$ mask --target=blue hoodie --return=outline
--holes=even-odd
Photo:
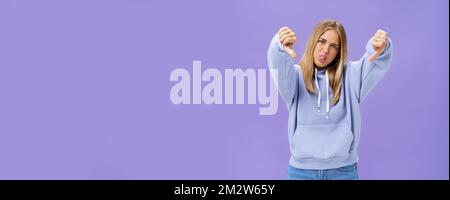
[[[277,75],[277,86],[280,94],[287,106],[289,114],[288,125],[288,138],[291,155],[289,162],[292,167],[303,169],[328,169],[337,168],[353,164],[358,161],[357,147],[359,142],[361,121],[360,112],[360,105],[367,95],[382,78],[389,68],[391,62],[393,49],[392,42],[389,38],[386,48],[373,62],[368,59],[375,52],[369,40],[366,46],[366,53],[357,61],[350,61],[344,67],[343,81],[340,99],[337,104],[333,106],[333,92],[329,86],[327,70],[315,70],[313,82],[317,93],[309,93],[304,83],[301,67],[295,63],[288,53],[284,51],[283,45],[279,41],[279,37],[277,33],[272,40],[268,52],[268,64],[272,76]],[[273,73],[271,69],[276,69],[277,73]]]

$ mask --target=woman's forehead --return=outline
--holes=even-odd
[[[339,34],[334,30],[328,30],[324,32],[320,37],[321,38],[323,38],[327,40],[328,42],[336,44],[339,44]]]

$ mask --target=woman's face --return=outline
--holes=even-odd
[[[335,58],[338,53],[340,49],[340,42],[339,44],[340,39],[338,33],[334,30],[328,30],[322,34],[319,38],[314,49],[314,63],[316,67],[321,68],[327,67]]]

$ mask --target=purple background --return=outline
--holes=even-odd
[[[270,116],[258,116],[259,105],[173,105],[169,98],[170,89],[176,83],[169,81],[170,72],[176,68],[185,68],[192,72],[192,60],[201,60],[203,69],[214,68],[266,68],[266,53],[270,39],[281,26],[289,26],[297,32],[300,42],[294,47],[300,56],[312,28],[320,19],[333,18],[343,22],[348,35],[350,60],[359,59],[369,38],[380,28],[386,30],[394,42],[395,50],[391,69],[362,105],[362,131],[359,168],[361,179],[449,179],[449,87],[449,19],[448,0],[399,0],[363,1],[359,0],[287,1],[180,1],[105,1],[61,1],[57,0],[29,1],[0,0],[0,179],[285,179],[288,167],[287,110],[280,97],[278,114]]]

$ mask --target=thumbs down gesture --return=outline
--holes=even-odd
[[[375,51],[370,57],[370,61],[374,61],[384,50],[386,47],[388,40],[388,34],[383,30],[379,29],[371,39],[371,43]]]

